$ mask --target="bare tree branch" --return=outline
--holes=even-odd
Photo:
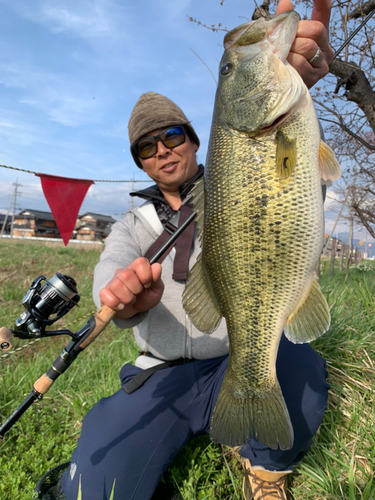
[[[348,14],[348,20],[355,19],[364,16],[368,14],[373,10],[375,9],[375,0],[369,0],[368,2],[363,5],[358,6],[358,7]]]
[[[375,151],[375,146],[370,144],[365,141],[359,136],[350,130],[342,121],[342,119],[338,122],[325,118],[321,117],[320,120],[332,123],[340,127],[355,139],[365,146],[366,147],[374,151]]]
[[[190,49],[194,54],[206,67],[211,74],[211,75],[213,78],[216,85],[217,87],[217,82],[211,70],[208,66],[199,56],[194,50],[190,48]]]
[[[329,69],[331,73],[340,79],[340,86],[345,86],[346,91],[345,94],[346,99],[357,104],[364,113],[370,125],[375,134],[375,97],[371,86],[368,80],[362,71],[355,62],[351,61],[350,66],[345,62],[339,59],[335,59],[331,64]]]

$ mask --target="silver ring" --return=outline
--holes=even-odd
[[[322,52],[321,48],[319,46],[318,49],[315,55],[309,60],[307,61],[311,64],[317,60],[320,56]]]

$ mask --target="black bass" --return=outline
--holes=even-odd
[[[201,253],[191,272],[183,297],[184,306],[194,325],[201,331],[212,334],[224,316],[227,322],[230,344],[228,368],[213,413],[210,433],[212,440],[231,446],[241,445],[252,437],[271,448],[291,449],[293,442],[293,429],[277,377],[275,364],[282,331],[294,343],[310,342],[326,332],[330,324],[329,307],[319,287],[315,271],[323,245],[324,219],[321,180],[336,180],[340,175],[340,168],[332,150],[320,140],[319,125],[309,92],[298,74],[286,59],[297,31],[299,15],[292,10],[269,21],[262,19],[244,24],[228,33],[224,40],[225,51],[221,62],[204,180],[196,185],[193,192],[193,202],[200,231]]]

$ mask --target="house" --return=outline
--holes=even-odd
[[[13,236],[32,237],[60,238],[60,234],[55,221],[51,213],[47,212],[29,209],[25,209],[14,217]]]
[[[78,219],[75,232],[77,240],[100,240],[105,239],[108,235],[111,229],[112,224],[116,222],[116,220],[109,216],[97,214],[90,212],[88,212],[83,215],[79,216]]]
[[[10,229],[12,216],[10,215],[9,214],[7,218],[5,223],[6,214],[0,214],[0,235],[1,233],[6,234],[10,234]],[[5,224],[4,230],[3,231],[4,222]]]

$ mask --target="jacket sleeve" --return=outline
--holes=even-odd
[[[136,242],[135,219],[132,212],[128,212],[124,219],[116,223],[112,226],[111,232],[105,241],[105,248],[100,257],[100,262],[95,266],[93,289],[93,298],[95,303],[98,308],[101,306],[100,302],[99,293],[113,277],[116,270],[124,268],[136,259],[142,255],[140,245]],[[143,321],[149,313],[145,312],[136,315],[126,320],[113,319],[114,323],[121,329],[129,329]]]

